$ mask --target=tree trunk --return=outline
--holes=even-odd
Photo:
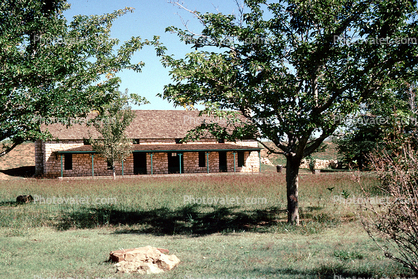
[[[113,179],[115,180],[116,178],[116,172],[115,165],[112,166]]]
[[[291,156],[287,156],[286,173],[287,197],[288,223],[299,225],[298,199],[298,176],[301,159]]]

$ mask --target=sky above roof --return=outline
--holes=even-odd
[[[183,57],[186,53],[194,51],[190,45],[186,45],[180,41],[176,34],[165,33],[165,27],[172,26],[183,28],[186,21],[188,26],[192,31],[200,32],[203,26],[191,14],[164,0],[67,0],[72,7],[64,13],[65,17],[71,22],[73,15],[98,15],[112,12],[118,9],[122,9],[126,7],[131,7],[135,9],[133,13],[129,13],[115,20],[112,29],[111,37],[119,39],[122,42],[126,41],[133,36],[140,36],[143,40],[147,39],[151,39],[156,35],[161,37],[161,41],[168,49],[168,54],[174,54],[176,59]],[[151,103],[140,107],[134,106],[133,109],[146,109],[150,110],[157,109],[185,109],[181,107],[175,108],[171,103],[156,96],[156,94],[163,92],[164,85],[170,84],[169,69],[164,68],[152,47],[145,47],[133,56],[132,62],[137,63],[141,61],[145,62],[145,66],[140,74],[132,71],[124,71],[118,75],[122,80],[120,91],[124,92],[126,88],[132,93],[136,93],[148,99]],[[185,0],[180,2],[189,9],[198,11],[203,13],[208,12],[221,12],[227,14],[237,14],[238,8],[234,0]]]

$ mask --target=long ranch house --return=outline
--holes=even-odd
[[[126,131],[128,137],[133,139],[132,154],[124,162],[120,162],[116,167],[117,175],[141,175],[164,174],[238,172],[256,173],[260,171],[260,149],[256,141],[251,139],[234,142],[227,142],[213,138],[206,138],[199,141],[183,143],[179,142],[189,131],[202,123],[205,117],[199,117],[197,111],[161,110],[135,110],[136,117]],[[49,131],[55,139],[51,141],[37,141],[35,145],[35,152],[36,174],[52,177],[98,176],[112,175],[112,172],[106,160],[93,151],[87,140],[91,137],[96,138],[100,136],[93,127],[82,124],[75,124],[69,127],[58,123],[46,125],[42,125],[42,129]]]

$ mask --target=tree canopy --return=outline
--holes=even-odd
[[[193,106],[200,103],[206,107],[205,111],[213,113],[223,110],[240,111],[249,121],[245,126],[249,129],[257,129],[262,136],[272,141],[276,147],[270,151],[284,154],[287,160],[286,171],[288,211],[288,222],[299,223],[298,206],[298,171],[301,160],[316,150],[325,139],[333,134],[346,118],[358,110],[360,104],[368,99],[375,98],[397,78],[415,74],[418,57],[418,32],[416,17],[417,1],[330,0],[317,1],[281,0],[277,1],[257,0],[246,0],[237,15],[217,13],[203,13],[189,10],[202,25],[202,31],[197,33],[187,28],[168,27],[167,31],[176,33],[182,41],[196,50],[177,60],[171,55],[162,56],[164,65],[171,68],[170,73],[173,82],[166,85],[161,96],[177,105]],[[179,7],[187,10],[181,3],[175,2]],[[246,136],[245,132],[241,130],[241,135]],[[225,117],[231,117],[227,111]],[[240,133],[234,133],[237,139]]]
[[[50,134],[40,131],[40,124],[50,118],[60,119],[84,116],[94,109],[98,109],[115,98],[113,93],[118,89],[120,81],[116,74],[125,68],[140,72],[143,62],[131,63],[131,56],[145,45],[156,43],[157,37],[152,41],[142,41],[140,37],[134,37],[120,45],[118,40],[110,37],[110,31],[114,20],[129,12],[134,12],[131,8],[120,9],[108,14],[87,16],[83,15],[76,16],[69,23],[62,13],[71,6],[64,0],[33,1],[29,0],[8,0],[0,2],[0,137],[1,144],[0,156],[4,155],[17,145],[27,140],[46,139]]]
[[[416,84],[401,81],[396,83],[394,88],[389,88],[381,94],[379,99],[375,99],[370,102],[363,104],[361,110],[357,115],[353,115],[343,128],[343,132],[333,140],[337,145],[338,152],[346,164],[353,166],[357,165],[360,169],[369,168],[369,158],[371,154],[385,150],[395,154],[399,151],[401,146],[408,142],[415,150],[418,146],[416,140],[416,129],[418,125],[418,118],[416,106],[417,100],[416,89]]]

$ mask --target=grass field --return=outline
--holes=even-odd
[[[343,195],[361,196],[360,186],[349,173],[300,174],[301,227],[286,225],[284,174],[267,173],[253,175],[225,175],[169,177],[143,177],[136,179],[55,180],[21,179],[0,181],[0,278],[136,278],[140,275],[116,274],[114,266],[106,261],[110,251],[150,245],[168,249],[180,258],[181,264],[174,270],[162,275],[150,275],[149,278],[323,278],[387,276],[394,277],[408,274],[401,267],[386,259],[362,229],[357,217],[358,207],[338,202]],[[14,202],[16,195],[29,194],[39,199],[36,203],[19,205]],[[376,181],[369,175],[361,178],[361,183],[371,191],[375,191]],[[230,203],[222,204],[222,198]]]
[[[344,203],[346,197],[361,197],[361,183],[374,197],[380,194],[376,189],[377,182],[373,175],[365,174],[359,179],[351,172],[313,174],[301,169],[299,197],[300,201],[301,226],[296,227],[286,224],[286,206],[285,175],[276,173],[275,167],[263,165],[261,174],[246,175],[230,174],[188,176],[142,177],[126,179],[101,179],[63,180],[23,178],[33,172],[33,143],[28,143],[20,146],[6,157],[0,160],[0,278],[143,278],[139,275],[116,274],[114,265],[107,261],[110,251],[149,245],[168,249],[182,260],[177,269],[161,275],[148,275],[146,278],[324,278],[373,278],[409,276],[408,271],[387,259],[363,230],[358,218],[359,206]],[[34,204],[15,204],[16,196],[29,193],[37,200]],[[335,156],[333,146],[326,152],[316,157],[322,159]],[[277,156],[275,165],[281,161]]]

